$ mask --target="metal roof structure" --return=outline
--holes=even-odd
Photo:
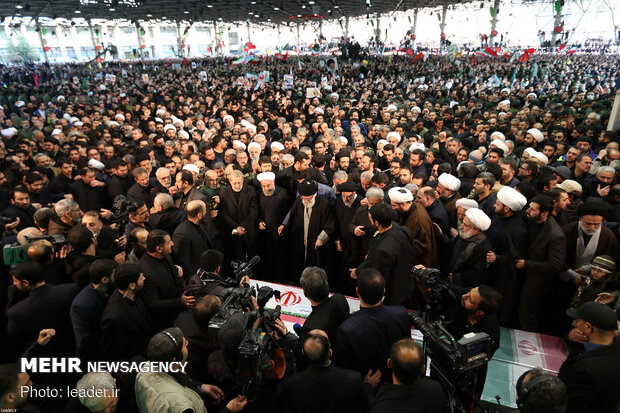
[[[415,8],[434,7],[461,3],[468,0],[432,0],[428,1],[412,0],[173,0],[12,0],[2,2],[5,7],[0,8],[0,18],[9,17],[30,17],[36,19],[43,17],[55,19],[60,18],[70,19],[83,18],[87,20],[94,19],[124,19],[132,21],[211,21],[234,22],[246,21],[252,24],[281,23],[288,24],[320,19],[332,20],[343,17],[354,17],[408,10]]]

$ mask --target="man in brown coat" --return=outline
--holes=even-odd
[[[421,264],[428,268],[436,268],[439,264],[439,253],[433,227],[433,223],[425,208],[414,202],[412,193],[407,188],[391,188],[388,193],[392,208],[398,213],[398,223],[409,228],[413,236],[416,253],[414,264]]]

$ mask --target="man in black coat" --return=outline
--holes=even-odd
[[[127,360],[137,357],[145,357],[147,346],[153,332],[151,318],[145,304],[136,294],[144,287],[145,278],[138,264],[122,264],[115,273],[115,283],[117,288],[110,297],[102,316],[101,325],[101,347],[103,359],[112,361]]]
[[[206,203],[208,201],[205,195],[196,188],[193,174],[188,170],[184,170],[176,174],[176,186],[178,190],[174,195],[174,206],[181,210],[185,210],[189,202],[195,200],[202,200]]]
[[[487,266],[486,255],[492,249],[491,245],[486,236],[485,231],[491,226],[491,220],[482,210],[475,208],[470,208],[466,212],[462,222],[459,228],[459,235],[455,238],[448,240],[444,233],[440,239],[440,246],[442,243],[442,250],[449,252],[447,256],[450,260],[446,260],[445,272],[449,273],[454,284],[464,287],[474,287],[486,282],[487,274]]]
[[[183,271],[181,267],[174,264],[171,257],[174,244],[168,234],[161,230],[152,230],[147,239],[147,250],[140,260],[140,264],[143,270],[145,278],[144,290],[141,295],[154,321],[155,329],[159,331],[171,326],[178,313],[193,306],[195,301],[194,297],[184,295],[183,276]]]
[[[347,275],[350,268],[356,267],[359,263],[359,252],[360,244],[359,239],[354,233],[354,228],[351,224],[356,211],[360,206],[361,197],[356,194],[357,185],[352,182],[344,182],[337,187],[340,194],[337,198],[335,204],[335,215],[337,224],[338,236],[336,243],[337,251],[341,253],[340,258],[340,268],[339,275],[345,279],[338,278],[339,285],[335,287],[346,293],[354,288],[353,283]]]
[[[358,371],[366,377],[376,374],[376,370],[381,370],[381,380],[389,382],[390,376],[386,363],[392,344],[401,339],[411,336],[411,325],[405,308],[398,306],[387,306],[382,303],[385,292],[385,281],[383,277],[376,269],[366,269],[357,276],[357,293],[360,300],[360,310],[352,315],[340,325],[337,331],[337,340],[334,353],[334,364],[337,366]]]
[[[33,217],[36,210],[31,204],[28,191],[25,187],[17,186],[11,193],[11,205],[3,211],[3,215],[14,220],[18,218],[20,221],[16,228],[17,232],[29,227],[36,227]]]
[[[289,413],[305,412],[312,413],[318,412],[331,413],[362,413],[370,411],[367,393],[360,375],[357,371],[337,367],[330,363],[330,357],[332,353],[327,335],[324,331],[315,329],[310,331],[305,337],[302,343],[302,353],[310,367],[288,378],[278,386],[278,411]]]
[[[567,387],[569,398],[567,413],[595,412],[599,413],[617,413],[620,405],[620,342],[616,336],[617,330],[617,320],[616,315],[612,309],[604,304],[593,302],[586,302],[576,309],[570,309],[565,312],[569,317],[574,318],[573,324],[574,330],[569,333],[569,344],[571,348],[569,355],[560,368],[558,376]]]
[[[230,185],[221,190],[219,194],[220,198],[220,214],[225,227],[224,236],[230,248],[227,255],[229,259],[244,262],[256,255],[256,219],[258,215],[258,204],[255,190],[252,186],[245,183],[242,172],[236,170],[231,173],[229,177]]]
[[[152,228],[160,229],[165,231],[172,235],[177,227],[179,225],[186,220],[186,214],[174,206],[174,201],[171,195],[163,193],[158,193],[154,199],[154,205],[149,216],[149,222]]]
[[[317,194],[318,190],[318,184],[310,179],[296,185],[301,197],[296,199],[287,217],[278,230],[280,234],[284,234],[285,242],[289,248],[290,272],[288,281],[297,279],[305,267],[312,266],[319,266],[324,269],[328,268],[327,252],[325,246],[334,234],[335,230],[335,221],[328,200]]]
[[[112,164],[112,169],[113,175],[110,180],[108,185],[107,192],[109,197],[112,201],[119,195],[127,195],[129,189],[133,184],[132,180],[128,176],[128,165],[121,159],[116,159]]]
[[[415,256],[412,236],[409,228],[392,223],[393,210],[385,204],[379,204],[370,208],[371,225],[378,227],[378,232],[370,246],[366,260],[355,269],[351,271],[351,277],[353,278],[364,269],[371,268],[378,270],[385,280],[385,286],[386,290],[384,304],[389,305],[400,305],[411,297],[413,283],[410,272]]]
[[[406,412],[415,407],[415,411],[426,412],[435,412],[439,413],[447,411],[447,400],[443,389],[440,383],[434,380],[424,378],[425,370],[425,358],[423,349],[412,339],[404,338],[393,344],[388,361],[388,366],[392,371],[392,383],[387,383],[380,387],[375,396],[371,410],[372,413],[383,413]]]
[[[172,239],[174,245],[173,249],[173,253],[175,260],[183,269],[183,273],[189,277],[194,274],[200,266],[200,258],[202,253],[207,250],[213,248],[213,244],[210,240],[205,226],[204,219],[207,213],[207,208],[204,202],[199,200],[189,201],[186,211],[187,219],[178,226],[174,232]]]
[[[12,273],[14,283],[18,290],[28,293],[28,297],[9,308],[7,312],[8,323],[7,328],[7,335],[16,346],[17,352],[21,354],[27,345],[37,340],[40,330],[52,328],[56,331],[56,336],[47,349],[49,353],[57,357],[74,355],[75,340],[69,315],[69,311],[72,301],[79,291],[79,287],[74,283],[70,283],[58,285],[50,285],[43,281],[45,276],[44,270],[40,264],[33,262],[26,262],[17,266]]]
[[[528,233],[528,250],[525,259],[516,259],[516,269],[525,270],[525,275],[518,312],[520,328],[524,330],[537,332],[539,328],[539,311],[547,294],[550,290],[552,280],[564,266],[566,240],[562,230],[551,215],[553,208],[553,202],[551,198],[545,195],[540,195],[533,198],[526,213],[529,222]]]
[[[337,330],[341,323],[349,317],[350,311],[348,303],[345,297],[341,294],[335,294],[329,297],[329,286],[327,276],[324,270],[319,267],[308,267],[302,273],[300,281],[305,296],[310,300],[312,307],[312,311],[308,316],[301,331],[300,337],[302,337],[310,331],[316,329],[325,331],[331,343],[336,343],[336,338]]]
[[[149,180],[149,175],[145,168],[137,167],[132,172],[135,182],[129,189],[127,193],[127,199],[134,201],[139,200],[144,202],[149,210],[153,205],[153,196],[151,192],[152,189]]]
[[[516,320],[517,308],[521,286],[520,270],[517,270],[514,264],[515,260],[525,256],[527,249],[528,236],[526,224],[519,213],[527,202],[525,197],[509,186],[504,186],[498,193],[495,205],[495,215],[492,219],[491,227],[487,232],[487,237],[491,243],[493,250],[487,253],[486,261],[490,263],[489,270],[488,284],[496,288],[503,295],[502,306],[498,314],[498,318],[502,326],[511,327],[516,327]]]
[[[81,211],[95,211],[99,212],[104,205],[105,183],[100,181],[95,178],[95,170],[91,168],[84,168],[80,173],[82,178],[69,184],[67,188],[67,193],[71,194],[80,207]]]

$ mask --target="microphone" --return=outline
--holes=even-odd
[[[297,323],[294,323],[293,328],[297,336],[300,336],[302,329],[303,328],[301,324]]]

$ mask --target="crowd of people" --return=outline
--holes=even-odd
[[[357,60],[314,57],[262,60],[250,68],[219,59],[69,65],[9,66],[0,67],[0,204],[5,264],[2,271],[2,322],[3,362],[13,362],[24,354],[99,360],[188,360],[189,374],[141,373],[130,378],[94,372],[81,378],[77,387],[121,388],[121,396],[94,400],[17,398],[13,389],[28,380],[11,364],[0,366],[0,407],[36,411],[157,411],[200,412],[209,409],[259,411],[267,405],[295,411],[396,411],[413,402],[438,412],[447,401],[438,383],[424,378],[424,354],[411,337],[407,310],[423,310],[427,297],[411,270],[437,269],[452,291],[461,320],[454,333],[485,332],[492,338],[490,356],[499,346],[501,326],[566,338],[572,350],[557,379],[540,380],[536,370],[526,378],[551,390],[537,392],[549,411],[617,411],[619,403],[620,343],[617,338],[618,274],[620,223],[620,154],[617,131],[608,131],[620,58],[602,55],[535,55],[523,63],[504,59],[386,56],[361,55]],[[302,287],[314,310],[296,338],[278,318],[273,333],[287,368],[271,372],[257,399],[248,401],[235,384],[235,352],[250,321],[245,313],[233,316],[215,339],[206,332],[209,321],[227,295],[221,281],[255,256],[261,257],[252,274],[257,279]],[[35,375],[34,386],[73,384],[79,379],[70,375]],[[361,311],[351,315],[343,294],[360,297]],[[264,77],[245,75],[251,69]]]

